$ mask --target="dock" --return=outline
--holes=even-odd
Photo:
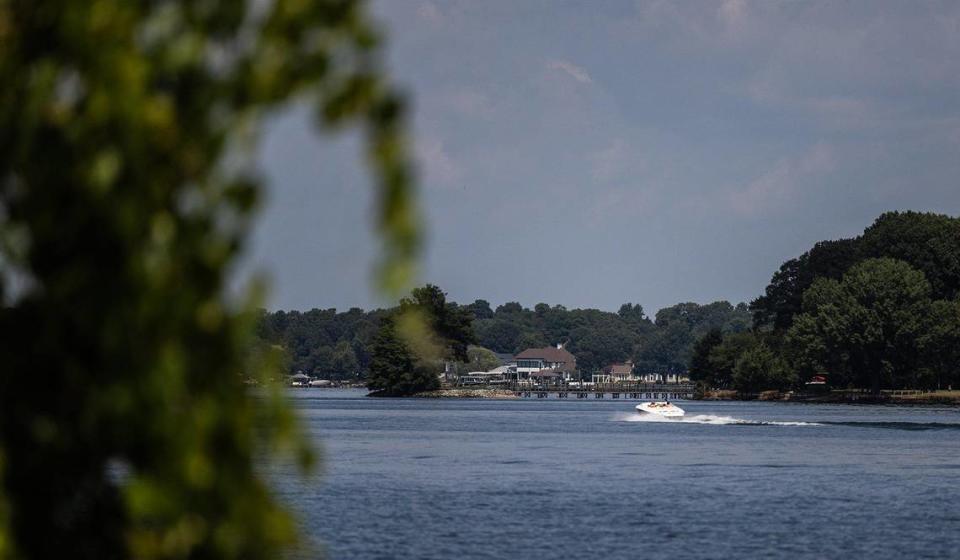
[[[553,394],[559,399],[614,399],[637,400],[660,400],[665,401],[694,399],[695,385],[691,384],[612,383],[602,383],[587,385],[568,385],[532,386],[528,384],[513,382],[502,388],[510,390],[518,397],[525,398],[548,398]]]

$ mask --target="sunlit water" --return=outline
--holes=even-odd
[[[303,531],[333,558],[901,558],[960,558],[960,408],[838,406],[762,403],[677,402],[688,412],[684,420],[642,419],[633,412],[634,401],[530,399],[513,401],[370,399],[355,391],[304,390],[291,392],[309,430],[325,450],[324,474],[317,480],[304,480],[282,465],[271,470],[283,497],[301,515]]]

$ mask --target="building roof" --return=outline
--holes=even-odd
[[[567,372],[576,372],[576,366],[575,362],[564,362],[559,366],[553,369],[558,371]]]
[[[556,363],[561,363],[573,365],[576,361],[576,357],[564,348],[558,348],[552,347],[536,348],[527,349],[516,355],[514,359],[540,359],[547,362]]]
[[[509,353],[495,353],[496,357],[500,361],[502,365],[507,365],[514,361],[513,354]]]
[[[632,364],[612,364],[603,368],[603,372],[607,374],[614,375],[628,375],[632,374],[633,370]]]

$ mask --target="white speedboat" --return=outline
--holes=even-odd
[[[662,401],[660,402],[648,402],[642,403],[636,406],[637,413],[646,414],[652,414],[670,418],[675,417],[683,417],[686,411],[667,401]]]

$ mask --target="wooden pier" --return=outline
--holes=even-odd
[[[555,394],[558,399],[605,399],[660,400],[664,401],[677,400],[685,400],[694,398],[695,388],[694,384],[660,384],[638,383],[602,383],[587,385],[565,385],[533,386],[526,384],[513,382],[505,388],[514,392],[516,396],[524,398],[549,398],[551,394]]]

